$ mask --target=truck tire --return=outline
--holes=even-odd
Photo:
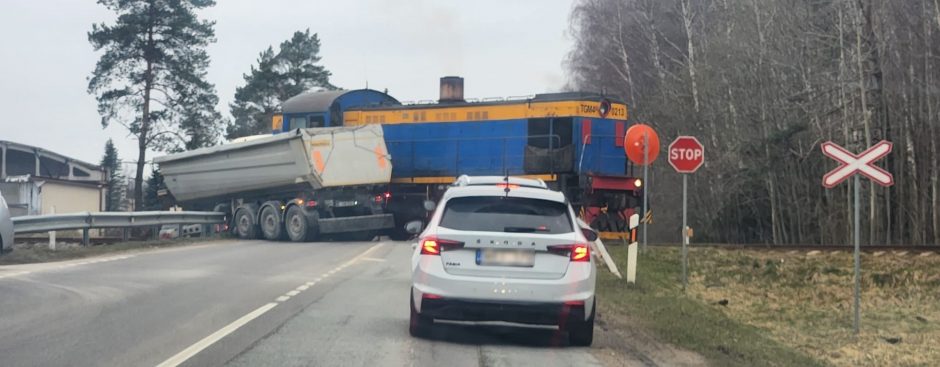
[[[271,205],[265,205],[261,211],[260,218],[260,225],[261,231],[265,239],[273,241],[279,241],[285,239],[286,237],[283,220],[282,222],[280,210]]]
[[[289,239],[293,242],[305,242],[314,241],[318,236],[318,215],[315,211],[308,215],[301,207],[294,205],[287,210],[284,223],[285,231]]]
[[[424,228],[426,224],[424,219],[416,217],[414,217],[400,223],[396,222],[395,227],[388,231],[390,239],[394,241],[406,241],[416,236],[415,234],[410,234],[405,230],[405,226],[408,222],[418,220],[422,221],[422,228]]]
[[[244,239],[258,239],[258,226],[256,222],[256,211],[251,207],[242,207],[236,212],[234,220],[235,227],[234,230],[238,237]]]

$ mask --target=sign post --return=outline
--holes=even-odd
[[[648,173],[649,165],[658,157],[660,146],[659,138],[655,131],[649,126],[644,124],[635,124],[629,128],[624,136],[624,150],[629,159],[633,162],[644,167],[643,174],[643,192],[642,217],[647,219],[648,211],[648,192],[649,188]],[[642,230],[643,234],[642,246],[645,251],[647,244],[647,226],[648,220],[643,220],[643,226]]]
[[[681,231],[682,235],[682,290],[686,289],[688,281],[687,271],[688,263],[689,228],[687,224],[687,185],[688,175],[698,170],[704,162],[704,147],[695,137],[689,136],[679,136],[668,146],[668,160],[675,170],[682,175],[682,180],[683,186],[682,191],[682,227]]]
[[[822,148],[823,154],[839,162],[840,166],[826,174],[823,178],[823,186],[828,189],[834,188],[849,177],[854,176],[853,184],[854,206],[853,234],[854,250],[854,310],[853,329],[855,334],[859,334],[860,314],[860,235],[859,202],[860,180],[857,174],[862,174],[881,186],[890,186],[894,184],[893,177],[890,173],[872,164],[877,160],[881,159],[892,151],[893,143],[883,140],[856,156],[844,148],[830,141],[823,143]]]

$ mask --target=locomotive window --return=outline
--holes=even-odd
[[[290,129],[307,128],[307,119],[304,117],[295,117],[290,119]]]
[[[573,122],[571,118],[538,118],[538,119],[528,119],[528,145],[539,148],[559,148],[567,146],[572,143],[572,126]]]
[[[549,119],[541,118],[537,119],[528,119],[528,145],[539,148],[549,148],[549,140],[550,128]]]
[[[572,138],[573,122],[572,118],[556,118],[552,120],[553,127],[552,130],[553,135],[558,137],[553,144],[558,144],[552,146],[561,147],[569,146],[572,142]]]
[[[325,120],[323,115],[318,115],[316,116],[310,116],[308,125],[306,126],[309,128],[313,128],[324,127]]]

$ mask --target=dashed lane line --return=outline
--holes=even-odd
[[[245,315],[192,345],[156,366],[159,367],[174,367],[178,366],[213,344],[282,303],[308,289],[312,286],[333,274],[363,259],[369,254],[378,248],[383,246],[385,243],[379,243],[348,261],[311,281],[309,281],[286,293],[276,298],[274,302],[269,303]]]
[[[164,367],[177,366],[184,362],[193,356],[237,329],[277,306],[279,304],[271,302],[264,305],[229,324],[199,341],[158,365],[156,367]]]
[[[37,271],[21,271],[0,275],[0,279],[16,277],[31,274],[35,272],[42,272],[52,270],[59,270],[77,266],[121,260],[133,257],[136,255],[123,255],[121,256],[114,256],[79,262],[71,262],[43,268]]]

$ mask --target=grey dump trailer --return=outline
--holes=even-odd
[[[263,238],[273,240],[312,241],[323,235],[343,235],[356,239],[367,239],[394,226],[393,215],[384,212],[386,190],[390,181],[392,168],[380,124],[351,127],[299,129],[275,135],[243,138],[226,144],[155,158],[154,163],[158,164],[168,190],[176,204],[188,210],[210,210],[228,212],[232,229],[240,238]]]

